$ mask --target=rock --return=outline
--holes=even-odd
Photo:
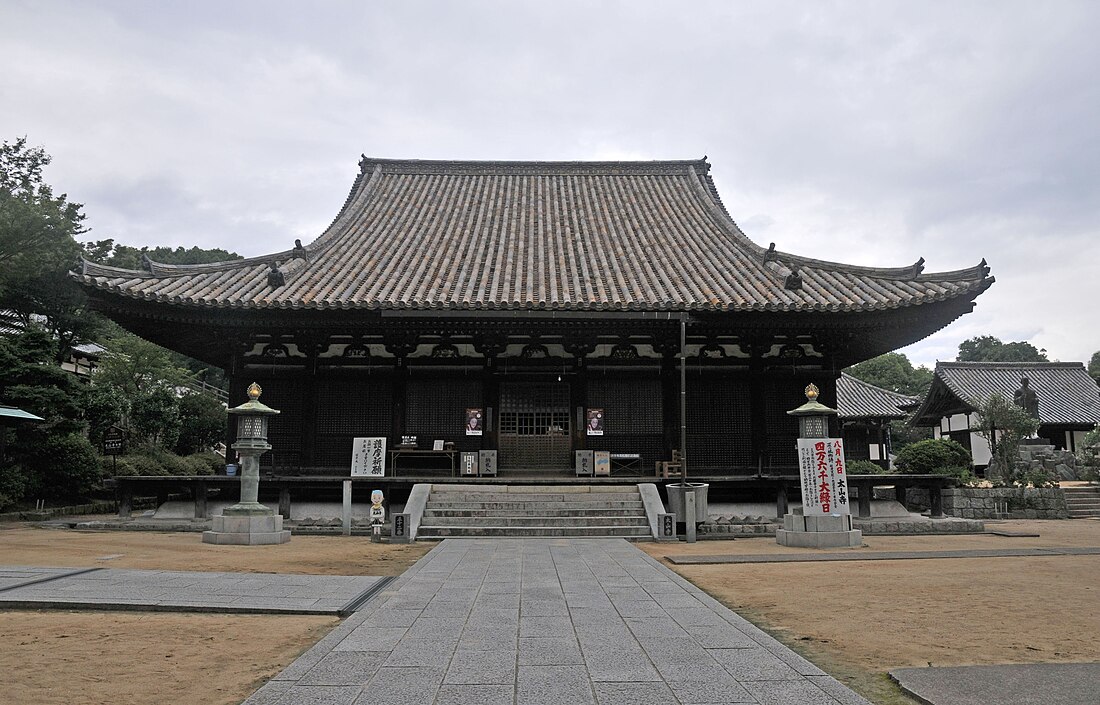
[[[1074,470],[1066,464],[1061,463],[1055,466],[1056,477],[1060,480],[1074,481],[1078,479]]]

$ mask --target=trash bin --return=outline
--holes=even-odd
[[[669,512],[675,514],[677,522],[686,522],[686,513],[684,497],[685,488],[693,488],[695,496],[695,523],[704,523],[708,517],[708,497],[709,483],[684,482],[665,484],[668,497]]]
[[[238,470],[238,466],[235,464],[227,464],[225,467],[227,476],[235,476]]]

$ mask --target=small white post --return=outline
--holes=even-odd
[[[351,535],[352,519],[352,480],[343,480],[342,526],[344,535]]]
[[[685,487],[684,492],[685,516],[686,542],[691,543],[696,542],[696,497],[694,488]]]

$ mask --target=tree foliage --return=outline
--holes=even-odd
[[[1005,343],[993,336],[978,336],[966,340],[960,343],[957,361],[964,362],[1048,362],[1046,351],[1038,349],[1030,343],[1022,341]]]
[[[1099,385],[1100,383],[1100,350],[1093,353],[1087,366],[1088,372]]]
[[[1014,403],[995,393],[981,405],[977,412],[979,428],[975,431],[990,445],[992,457],[986,472],[986,478],[1011,486],[1019,480],[1015,462],[1019,459],[1019,448],[1021,440],[1032,435],[1039,427],[1040,422]]]
[[[227,424],[227,414],[225,406],[217,400],[205,394],[191,393],[179,398],[179,409],[180,430],[175,452],[185,455],[206,451],[225,439]]]
[[[43,171],[52,159],[42,148],[28,146],[26,138],[21,138],[12,143],[4,142],[0,147],[0,307],[24,328],[34,320],[45,325],[58,343],[54,360],[59,363],[74,344],[92,339],[100,323],[100,318],[88,310],[86,297],[67,274],[78,262],[81,249],[75,238],[84,233],[82,205],[68,201],[66,195],[55,196],[51,187],[43,179]]]
[[[84,243],[84,257],[88,260],[111,266],[129,269],[141,269],[143,256],[160,263],[169,264],[202,264],[241,259],[239,254],[220,249],[204,249],[196,246],[189,249],[179,246],[175,248],[159,246],[152,248],[145,246],[139,248],[116,243],[112,238]]]
[[[914,396],[922,396],[927,392],[933,377],[933,372],[923,365],[914,368],[907,356],[901,353],[891,352],[853,366],[845,370],[851,376],[873,385],[903,394]]]

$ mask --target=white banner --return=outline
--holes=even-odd
[[[353,439],[353,447],[351,467],[351,476],[369,476],[380,477],[384,476],[386,445],[387,441],[385,437],[362,437]]]
[[[834,438],[819,438],[817,439],[798,439],[797,444],[799,460],[804,516],[821,515],[850,515],[848,489],[846,479],[846,467],[842,440]]]

